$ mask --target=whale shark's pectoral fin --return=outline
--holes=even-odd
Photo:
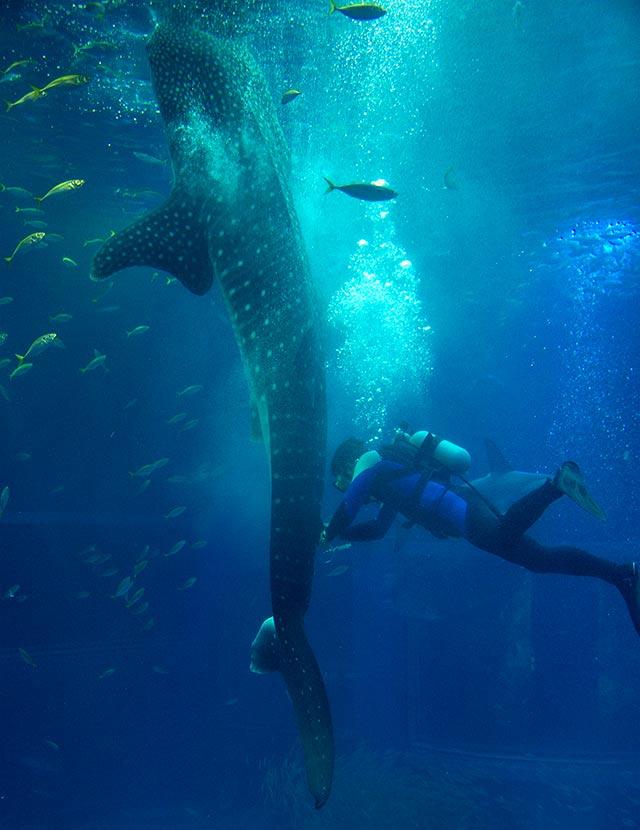
[[[166,203],[110,238],[95,256],[91,275],[93,279],[103,279],[123,269],[134,266],[149,266],[168,272],[179,280],[194,294],[204,294],[211,286],[213,279],[213,270],[209,255],[204,223],[199,218],[200,208],[192,197],[176,187]]]

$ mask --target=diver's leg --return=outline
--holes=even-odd
[[[483,548],[506,560],[537,573],[554,573],[597,578],[615,586],[623,596],[636,631],[640,636],[640,572],[637,563],[620,564],[594,555],[573,546],[544,546],[525,534],[512,545],[506,545],[499,542],[494,546]]]
[[[539,487],[527,494],[511,505],[500,521],[500,531],[506,544],[514,544],[542,515],[549,506],[564,494],[549,478]]]
[[[604,512],[587,491],[580,469],[575,462],[567,461],[560,466],[553,479],[549,479],[540,486],[511,505],[500,521],[505,544],[514,544],[541,516],[550,504],[565,494],[584,509],[601,519],[605,518]]]

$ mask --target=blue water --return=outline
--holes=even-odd
[[[337,752],[334,794],[318,814],[307,795],[292,712],[281,679],[248,672],[248,647],[260,621],[268,615],[268,472],[262,445],[252,441],[249,398],[235,340],[217,289],[200,298],[151,269],[135,269],[99,285],[87,279],[96,239],[122,228],[168,193],[172,176],[143,46],[154,24],[147,2],[57,3],[4,1],[0,24],[1,69],[28,57],[32,63],[0,76],[0,97],[12,101],[61,74],[86,73],[89,84],[55,89],[0,116],[0,182],[41,196],[61,180],[85,179],[82,188],[49,197],[36,217],[15,210],[36,205],[28,194],[0,191],[0,241],[4,257],[41,221],[50,237],[2,268],[0,360],[0,484],[10,495],[0,526],[0,828],[138,828],[561,828],[595,830],[640,827],[640,645],[617,591],[596,581],[530,574],[460,543],[438,541],[418,529],[394,528],[385,540],[320,556],[307,625],[332,702]],[[330,450],[354,432],[374,444],[403,420],[446,436],[470,450],[474,476],[487,471],[482,438],[490,435],[519,469],[551,472],[563,458],[577,458],[609,521],[601,525],[566,500],[552,507],[535,529],[541,541],[574,543],[622,563],[638,557],[640,426],[638,311],[640,292],[640,145],[636,120],[640,105],[640,9],[630,0],[476,2],[389,0],[387,17],[364,25],[327,12],[324,2],[308,0],[251,9],[244,25],[276,99],[291,85],[304,93],[278,112],[292,152],[291,185],[327,326]],[[323,175],[341,183],[385,179],[401,195],[381,207],[324,192]],[[149,561],[136,580],[149,606],[139,615],[113,594],[137,561]],[[19,355],[44,332],[55,332],[65,345],[35,355],[31,371],[10,379]],[[339,496],[327,486],[324,514],[331,516]],[[169,460],[146,478],[139,469],[162,458]],[[82,372],[96,352],[107,357],[94,371]]]

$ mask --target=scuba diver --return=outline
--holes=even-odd
[[[393,444],[365,452],[365,443],[355,438],[346,439],[336,450],[331,465],[335,486],[344,493],[343,500],[322,533],[320,543],[324,546],[337,537],[351,542],[383,538],[398,514],[405,517],[408,526],[418,524],[440,538],[462,537],[476,547],[537,573],[557,573],[598,578],[616,587],[624,599],[636,630],[640,635],[640,572],[637,562],[621,564],[598,557],[576,547],[542,545],[526,533],[553,502],[566,495],[597,518],[604,519],[605,514],[588,492],[578,465],[572,461],[564,461],[553,478],[513,471],[493,442],[486,441],[492,474],[470,482],[464,477],[472,461],[466,450],[427,431],[408,434],[400,429]],[[380,504],[377,516],[370,520],[354,522],[360,509],[371,500]],[[500,492],[511,502],[500,503]]]

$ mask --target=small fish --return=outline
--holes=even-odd
[[[85,374],[85,373],[93,371],[102,366],[103,367],[106,360],[106,354],[100,354],[97,350],[93,350],[95,355],[89,362],[85,367],[79,369],[80,373]]]
[[[328,572],[328,576],[334,577],[339,576],[345,573],[349,569],[349,565],[338,565]]]
[[[199,419],[192,419],[188,421],[187,421],[181,429],[180,432],[182,432],[187,431],[192,429],[199,423]]]
[[[34,228],[38,230],[46,230],[48,227],[48,223],[44,221],[38,220],[28,220],[23,223],[24,227]]]
[[[65,489],[64,485],[60,485],[50,490],[50,495],[54,495],[62,493]]]
[[[17,584],[12,586],[4,593],[3,598],[6,599],[11,599],[15,598],[18,593],[21,585]]]
[[[22,208],[17,206],[15,208],[15,213],[21,214],[25,214],[28,216],[40,216],[44,215],[44,211],[40,208],[26,207]]]
[[[125,607],[129,609],[137,603],[141,599],[145,592],[145,588],[141,588],[136,590],[133,595],[129,598],[125,604]]]
[[[355,183],[343,185],[335,185],[329,178],[325,177],[324,178],[328,185],[326,193],[338,190],[353,198],[361,200],[373,202],[390,200],[397,197],[398,193],[390,188],[380,181],[369,183]]]
[[[190,545],[191,549],[196,550],[202,549],[203,548],[207,546],[207,541],[205,540],[197,540]]]
[[[3,296],[5,297],[0,297],[0,306],[9,305],[12,301],[13,303],[13,297],[9,296]]]
[[[79,74],[73,74],[69,75],[65,75],[54,79],[41,88],[43,94],[50,89],[61,86],[76,86],[88,83],[90,79],[87,76]]]
[[[10,402],[11,400],[11,396],[10,396],[8,391],[5,387],[0,384],[0,395],[5,401]]]
[[[10,265],[18,252],[32,247],[40,242],[44,239],[46,234],[41,231],[37,231],[26,236],[19,242],[11,255],[5,258],[5,261]]]
[[[100,575],[103,578],[107,578],[115,575],[119,573],[119,568],[115,567],[111,567],[101,572]]]
[[[166,479],[167,483],[176,484],[183,484],[187,482],[188,478],[183,475],[175,475]]]
[[[51,346],[55,346],[60,348],[64,348],[63,342],[55,332],[50,332],[40,336],[33,341],[24,355],[15,354],[19,364],[21,364],[29,357],[33,358],[44,351]]]
[[[25,24],[16,24],[16,31],[31,31],[40,30],[44,31],[49,19],[46,15],[41,21],[35,20],[29,22]]]
[[[33,194],[29,191],[24,188],[19,187],[15,186],[7,186],[1,183],[0,184],[0,192],[5,193],[11,196],[18,198],[25,199],[29,199],[33,198]]]
[[[20,67],[28,65],[34,62],[32,59],[25,59],[21,60],[17,60],[11,63],[6,69],[2,70],[1,74],[7,74],[11,72]]]
[[[174,425],[184,420],[187,416],[187,412],[181,412],[168,419],[166,423],[170,425]]]
[[[165,466],[169,462],[169,458],[163,457],[154,462],[142,466],[129,474],[134,477],[147,477],[157,470]]]
[[[31,91],[22,96],[21,98],[13,102],[5,101],[6,107],[6,111],[9,112],[13,108],[29,101],[34,101],[44,95],[45,93],[37,87],[31,84]]]
[[[60,748],[58,744],[52,740],[44,738],[44,744],[48,747],[54,751],[59,751]]]
[[[90,595],[90,591],[82,590],[77,592],[74,596],[75,598],[80,600],[89,598],[91,594]]]
[[[110,667],[100,674],[98,676],[99,679],[103,679],[111,676],[115,674],[116,670],[115,668],[111,667]]]
[[[74,268],[78,268],[78,263],[70,257],[66,256],[63,256],[61,262],[68,267]]]
[[[97,547],[95,544],[91,544],[79,551],[77,555],[83,558],[88,555],[92,555],[97,551]]]
[[[235,705],[239,702],[239,698],[235,697],[226,700],[224,703],[225,706],[231,706]]]
[[[33,363],[22,363],[13,370],[10,375],[10,380],[25,374],[33,368]]]
[[[40,203],[49,197],[57,194],[77,189],[84,185],[85,180],[79,179],[72,179],[60,183],[51,188],[46,194],[41,197],[34,197],[38,203]]]
[[[351,542],[346,543],[330,547],[325,550],[325,554],[331,554],[337,552],[346,550],[351,548]]]
[[[20,656],[25,663],[30,666],[36,668],[37,664],[31,656],[25,649],[20,647],[18,650]]]
[[[8,338],[8,333],[4,332],[0,332],[0,346],[4,344]],[[9,361],[10,363],[10,358]]]
[[[83,45],[74,45],[74,53],[73,57],[76,58],[80,55],[90,51],[113,51],[118,49],[117,45],[109,41],[101,40],[93,40]],[[103,4],[95,4],[99,6]]]
[[[178,590],[182,591],[190,589],[197,581],[197,577],[189,577],[185,582],[178,586]]]
[[[86,564],[97,565],[103,564],[111,558],[111,554],[105,553],[100,553],[96,552],[84,560]]]
[[[135,564],[133,571],[134,577],[138,576],[148,565],[148,560],[144,559]]]
[[[156,157],[143,152],[133,151],[133,154],[138,160],[148,164],[153,165],[163,166],[167,164],[167,160],[163,160]]]
[[[108,235],[103,238],[93,238],[83,241],[83,247],[85,247],[96,244],[102,244],[112,237],[116,235],[116,230],[110,230]]]
[[[131,588],[133,584],[133,579],[128,576],[121,580],[117,587],[115,592],[112,596],[113,599],[121,597],[127,594]]]
[[[15,458],[20,461],[27,461],[31,459],[32,457],[31,453],[25,452],[19,452],[15,454]]]
[[[165,557],[169,557],[175,555],[184,548],[186,544],[186,540],[180,540],[174,544],[166,554],[165,552]]]
[[[0,517],[3,514],[8,504],[10,497],[10,491],[9,487],[5,485],[0,493]]]
[[[50,321],[57,324],[60,323],[65,323],[70,321],[73,319],[71,314],[61,312],[55,315],[49,317]]]
[[[176,506],[167,513],[164,517],[166,519],[170,519],[178,517],[183,514],[187,510],[186,506]]]
[[[154,627],[155,623],[155,621],[153,617],[151,617],[143,624],[140,630],[143,632],[146,632],[150,630]]]
[[[140,485],[136,491],[134,495],[137,496],[142,495],[149,487],[151,483],[151,478],[146,478]]]
[[[444,188],[451,190],[458,190],[458,184],[455,175],[454,166],[449,166],[445,172],[443,176]]]
[[[301,94],[301,91],[291,88],[286,90],[283,94],[281,98],[281,104],[284,105],[288,104]]]
[[[200,384],[195,384],[186,387],[176,394],[179,397],[191,396],[201,391],[204,387]]]
[[[169,674],[169,670],[164,667],[157,665],[153,665],[152,670],[156,673],[161,675],[165,675]]]
[[[150,545],[146,544],[138,555],[137,558],[138,562],[142,560],[147,558],[150,550]]]
[[[330,6],[329,15],[337,11],[350,18],[356,20],[372,20],[380,18],[386,14],[386,10],[380,5],[373,3],[356,3],[343,6],[337,6],[334,0],[329,0]]]
[[[150,330],[150,326],[146,325],[139,325],[130,331],[127,331],[126,333],[127,339],[133,336],[137,336],[147,332]]]
[[[131,614],[137,616],[142,614],[149,609],[149,603],[146,601],[130,609]]]

